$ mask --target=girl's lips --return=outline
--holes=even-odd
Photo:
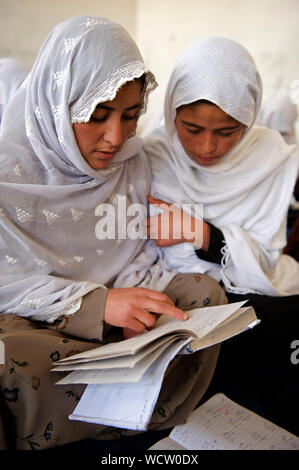
[[[211,163],[219,159],[218,158],[217,156],[213,157],[206,157],[196,156],[196,160],[199,161],[203,162],[204,163]]]
[[[115,151],[113,152],[99,151],[95,151],[96,154],[100,159],[104,160],[108,160],[112,159],[115,155],[116,153]]]

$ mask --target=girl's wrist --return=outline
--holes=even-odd
[[[201,249],[205,251],[208,251],[210,243],[210,225],[203,221],[203,225],[202,232],[203,232],[202,243]]]
[[[189,238],[183,240],[187,243],[190,243],[194,248],[195,249],[201,249],[205,251],[208,251],[209,246],[210,242],[210,225],[205,222],[202,220],[194,219],[192,220],[196,220],[195,227],[195,229],[193,226],[193,237],[189,236]]]

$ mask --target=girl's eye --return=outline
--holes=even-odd
[[[224,137],[228,137],[232,135],[236,132],[240,130],[241,128],[241,126],[237,126],[239,127],[236,127],[230,130],[225,130],[221,131],[220,129],[219,134]]]
[[[90,120],[90,121],[98,123],[105,122],[105,121],[108,117],[108,113],[99,112],[99,111],[91,115]],[[135,120],[138,118],[139,114],[139,110],[134,110],[134,112],[132,112],[129,114],[124,114],[122,117],[123,120],[128,121]]]
[[[106,119],[106,115],[105,117],[97,117],[93,115],[91,115],[90,120],[90,121],[95,122],[102,122]]]
[[[190,134],[194,135],[198,135],[202,130],[203,129],[198,129],[188,128],[186,127],[187,132]],[[232,135],[233,133],[233,131],[227,132],[219,131],[218,134],[222,137],[228,137]]]
[[[101,122],[105,121],[105,120],[108,116],[108,114],[106,110],[100,109],[96,109],[92,115],[91,114],[90,121],[97,122]]]
[[[135,111],[128,114],[124,114],[123,117],[124,120],[128,120],[128,121],[137,119],[139,115],[139,108],[136,112],[136,110],[133,110]]]
[[[186,128],[187,132],[194,135],[200,133],[201,129]]]
[[[223,132],[218,133],[223,137],[228,137],[232,135],[234,133],[232,132],[227,132],[225,133]]]

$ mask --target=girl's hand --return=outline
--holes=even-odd
[[[169,246],[185,242],[194,244],[194,248],[200,248],[204,249],[205,244],[210,239],[206,240],[209,234],[209,226],[202,220],[190,216],[184,211],[173,204],[148,196],[148,201],[163,211],[163,213],[149,217],[147,220],[147,234],[149,238],[156,241],[156,245],[162,247]]]
[[[188,315],[184,312],[176,307],[166,294],[139,287],[134,287],[130,288],[120,288],[110,289],[107,296],[104,317],[105,322],[111,325],[124,328],[124,335],[127,337],[142,333],[146,330],[153,327],[157,319],[157,315],[166,314],[178,319],[183,320],[188,319]]]

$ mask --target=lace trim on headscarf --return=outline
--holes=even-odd
[[[114,99],[120,87],[126,83],[140,77],[144,74],[146,74],[146,81],[144,89],[143,104],[142,113],[146,110],[148,96],[151,91],[156,88],[157,83],[153,74],[146,69],[142,63],[138,61],[134,61],[121,67],[114,71],[112,75],[97,87],[89,94],[84,96],[73,105],[71,109],[71,123],[77,123],[88,122],[94,110],[98,103],[103,102],[110,101]]]
[[[84,287],[83,287],[77,292],[66,299],[43,308],[45,301],[41,299],[37,299],[25,300],[20,304],[23,306],[27,306],[38,312],[30,314],[30,318],[34,320],[40,320],[42,315],[43,321],[47,321],[50,323],[56,320],[58,316],[63,316],[72,315],[78,311],[81,307],[82,302],[82,298],[87,294],[96,288],[100,288],[107,289],[105,285],[101,284],[89,283]]]

